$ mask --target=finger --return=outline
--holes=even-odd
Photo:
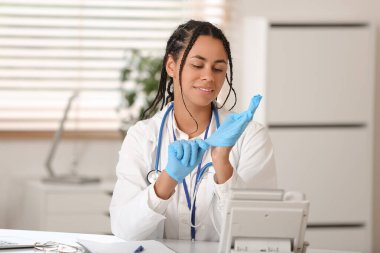
[[[226,122],[230,122],[230,121],[232,122],[236,120],[236,118],[240,115],[236,113],[231,113],[229,114],[228,114],[223,122],[223,123]]]
[[[181,162],[184,166],[188,166],[189,164],[191,153],[191,147],[189,143],[190,142],[184,141],[182,142],[183,152],[183,158],[182,156]]]
[[[243,120],[242,120],[240,128],[245,130],[245,129],[248,125],[251,120],[252,120],[252,116],[248,115],[245,115],[245,119]]]
[[[252,113],[252,117],[253,115],[254,114],[256,110],[259,105],[262,98],[262,96],[260,95],[255,95],[251,100],[248,110],[249,111]]]
[[[204,155],[207,150],[207,147],[206,149],[202,148],[201,147],[202,146],[198,146],[201,148],[199,148],[198,152],[198,156],[197,163],[201,162],[202,159]]]
[[[205,140],[199,139],[197,139],[195,140],[198,145],[201,149],[205,151],[207,150],[209,146]]]
[[[251,121],[252,119],[253,114],[252,117],[250,114],[246,113],[247,114],[242,115],[241,121],[246,123],[247,122]]]
[[[190,164],[191,166],[195,166],[197,161],[198,155],[198,150],[199,146],[196,141],[191,141],[190,143],[191,149],[191,153]]]
[[[239,132],[244,131],[245,127],[252,119],[251,115],[249,113],[245,112],[244,112],[239,115],[239,117],[233,122],[235,123],[231,126],[230,131],[233,132],[237,131]],[[234,129],[239,129],[239,131],[237,130]]]
[[[229,127],[237,127],[242,124],[248,119],[249,121],[249,116],[246,111],[241,113],[237,114],[230,115],[229,122],[233,124],[229,124]]]
[[[176,158],[179,160],[181,160],[183,156],[183,148],[180,142],[181,141],[177,141],[171,144],[171,145],[173,148],[175,152]]]
[[[198,145],[199,149],[198,150],[198,157],[197,162],[200,162],[201,161],[209,146],[208,145],[204,140],[197,139],[196,141]]]

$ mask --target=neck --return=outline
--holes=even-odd
[[[177,125],[180,130],[189,135],[189,139],[197,136],[204,132],[208,125],[209,124],[212,112],[211,108],[211,104],[203,107],[197,106],[191,106],[187,105],[188,112],[185,107],[182,100],[178,102],[174,101],[174,114]],[[197,128],[194,119],[198,122],[198,130]],[[191,118],[189,112],[192,114],[193,118]]]

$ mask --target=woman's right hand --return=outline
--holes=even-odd
[[[168,162],[166,168],[166,173],[178,183],[181,183],[186,176],[201,162],[202,158],[208,147],[208,146],[204,141],[200,140],[192,140],[190,141],[180,140],[174,142],[169,145],[168,156]]]

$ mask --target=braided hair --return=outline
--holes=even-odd
[[[184,50],[180,65],[179,74],[179,80],[183,102],[182,83],[182,72],[187,57],[197,39],[201,35],[207,35],[217,39],[221,40],[228,56],[230,71],[229,78],[226,72],[226,80],[229,86],[229,91],[225,100],[220,108],[224,106],[232,90],[235,101],[230,110],[236,105],[236,92],[232,86],[233,74],[233,68],[230,47],[229,43],[222,31],[209,22],[191,20],[179,26],[173,33],[168,40],[162,66],[159,86],[157,94],[150,106],[143,112],[143,118],[147,118],[153,115],[160,105],[161,111],[165,105],[174,100],[173,78],[169,77],[165,67],[170,54],[176,62],[177,61],[182,50]],[[184,103],[185,107],[191,117],[195,121],[198,130],[198,124],[187,108],[185,101]],[[166,92],[167,96],[165,97]]]

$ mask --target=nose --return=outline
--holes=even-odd
[[[209,82],[213,82],[214,80],[214,74],[211,68],[209,67],[205,67],[202,72],[201,75],[201,80],[204,81]]]

